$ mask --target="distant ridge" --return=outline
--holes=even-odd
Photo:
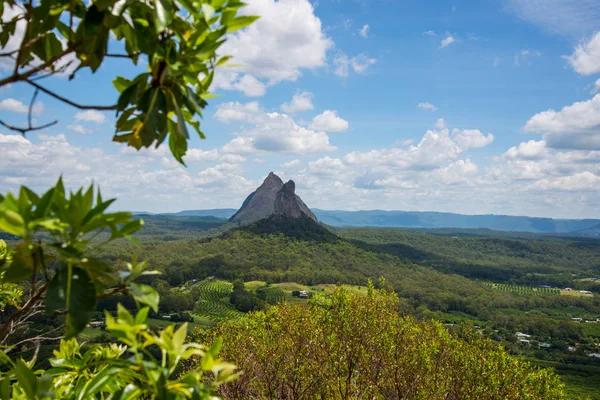
[[[295,194],[295,183],[291,180],[284,184],[282,180],[271,171],[261,185],[252,193],[246,198],[241,207],[228,221],[239,226],[245,226],[274,215],[280,215],[291,219],[295,219],[305,216],[317,222],[317,218],[304,203],[299,196]]]
[[[377,210],[357,211],[323,210],[313,209],[314,215],[322,222],[328,225],[339,227],[392,227],[415,228],[449,228],[472,229],[488,229],[500,231],[507,231],[537,233],[549,233],[572,234],[590,236],[600,236],[600,219],[557,219],[520,216],[496,215],[467,215],[451,213],[434,212],[392,211]],[[237,211],[233,209],[217,209],[215,210],[196,210],[185,211],[186,215],[213,216],[221,218],[229,218]]]

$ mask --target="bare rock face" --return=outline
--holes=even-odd
[[[304,214],[312,219],[316,222],[317,219],[300,198],[300,197],[295,194],[295,182],[291,180],[286,183],[283,186],[278,192],[275,198],[274,209],[275,214],[282,215],[291,218],[299,218]]]
[[[318,221],[315,216],[299,197],[295,193],[295,183],[291,180],[284,185],[282,180],[278,176],[271,172],[264,181],[262,185],[246,198],[240,209],[231,217],[229,221],[240,226],[247,225],[275,214],[282,215],[292,218],[299,218],[304,214],[315,221]]]

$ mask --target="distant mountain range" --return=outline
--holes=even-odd
[[[350,211],[311,209],[320,222],[337,227],[393,227],[416,228],[437,228],[488,229],[506,231],[541,233],[566,233],[590,236],[600,236],[600,219],[581,219],[583,220],[541,218],[521,216],[493,215],[468,215],[438,212],[386,211],[382,210]],[[214,216],[220,218],[231,218],[237,210],[233,209],[214,209],[212,210],[187,210],[174,214],[181,216]]]

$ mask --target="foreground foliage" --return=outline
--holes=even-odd
[[[248,26],[258,18],[253,16],[237,16],[237,11],[245,4],[237,0],[158,0],[150,1],[130,0],[126,1],[108,0],[85,1],[78,0],[30,1],[9,0],[0,4],[0,15],[7,7],[7,18],[0,23],[0,47],[4,48],[10,40],[23,34],[17,47],[1,54],[7,63],[15,63],[12,73],[0,80],[0,87],[23,82],[36,89],[31,101],[33,105],[39,91],[73,107],[90,110],[117,111],[120,115],[113,140],[136,148],[158,146],[168,137],[169,147],[175,159],[182,163],[189,138],[187,125],[192,126],[200,137],[204,138],[199,119],[211,95],[208,91],[216,68],[225,64],[231,57],[217,55],[217,51],[226,39],[226,34]],[[130,79],[118,75],[113,83],[120,94],[114,105],[85,105],[77,103],[50,89],[39,80],[58,73],[68,74],[71,80],[81,70],[97,71],[109,58],[117,58],[135,64],[147,65],[147,70]],[[3,126],[23,134],[56,124],[57,120],[41,126],[32,126],[30,106],[29,125],[23,128],[13,126],[0,121]],[[109,46],[123,49],[117,52],[109,51]]]
[[[459,337],[453,335],[439,322],[417,322],[409,317],[402,317],[398,312],[398,298],[387,290],[375,291],[371,285],[368,296],[353,295],[340,288],[330,297],[316,297],[305,307],[282,304],[263,312],[252,313],[246,318],[221,325],[211,334],[224,337],[223,355],[236,363],[244,372],[240,379],[222,386],[220,390],[225,398],[288,399],[344,399],[367,398],[384,399],[395,398],[418,399],[561,399],[565,397],[559,378],[549,370],[532,368],[529,363],[510,356],[498,345],[484,338],[477,332],[470,329],[461,330]],[[195,362],[187,367],[193,369],[199,364]],[[205,333],[198,331],[197,335],[204,338]]]
[[[0,383],[0,397],[4,399],[47,399],[51,398],[72,399],[110,398],[115,399],[159,398],[164,399],[208,399],[213,397],[219,385],[236,378],[235,367],[219,360],[217,356],[220,346],[218,340],[209,350],[195,343],[185,343],[187,332],[187,323],[175,330],[172,325],[157,333],[151,331],[147,325],[148,307],[141,308],[135,316],[120,305],[116,318],[106,313],[107,331],[119,342],[107,345],[94,344],[86,349],[75,339],[63,340],[49,361],[53,368],[46,371],[34,369],[35,359],[27,362],[22,359],[12,360],[0,351],[0,358],[9,370],[2,373]],[[195,369],[177,378],[175,373],[183,361],[195,356],[201,359]],[[210,371],[211,380],[204,377]]]

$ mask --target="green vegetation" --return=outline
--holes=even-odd
[[[490,282],[482,282],[485,286],[489,286],[490,288],[505,291],[526,295],[537,295],[535,294],[544,295],[560,295],[561,293],[560,289],[546,288],[535,288],[526,286],[518,285],[502,284],[498,284]]]
[[[511,357],[497,345],[468,329],[461,330],[460,337],[451,335],[439,322],[417,322],[409,317],[401,317],[398,313],[399,299],[393,294],[383,291],[376,291],[371,287],[367,296],[352,294],[340,288],[330,296],[317,298],[306,307],[298,307],[285,303],[222,325],[209,334],[196,331],[202,341],[212,336],[223,337],[223,354],[237,363],[244,372],[239,380],[220,387],[221,394],[227,399],[256,398],[292,398],[329,399],[376,398],[476,399],[487,398],[510,399],[566,399],[560,379],[548,370],[532,368],[529,363]],[[192,371],[199,361],[189,366]]]

